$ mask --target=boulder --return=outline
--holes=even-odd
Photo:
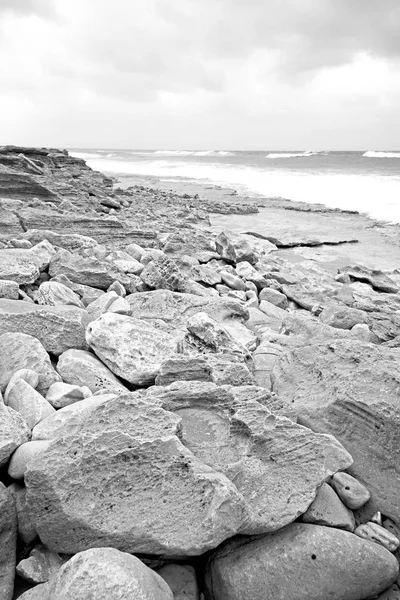
[[[208,362],[204,358],[200,357],[177,356],[176,358],[168,359],[162,363],[158,374],[155,381],[156,385],[168,385],[178,380],[193,380],[212,381],[212,370]]]
[[[0,485],[0,598],[3,600],[12,600],[13,596],[16,558],[17,532],[17,520],[14,497],[5,487],[1,482]]]
[[[247,358],[250,359],[250,354],[245,346],[237,342],[225,327],[224,327],[204,312],[199,312],[188,319],[186,326],[188,331],[182,343],[185,353],[215,353],[236,355],[243,359]]]
[[[15,299],[19,299],[19,285],[17,282],[10,280],[0,280],[0,298]]]
[[[360,265],[351,266],[345,267],[339,270],[339,273],[347,275],[353,281],[367,282],[377,291],[389,293],[396,293],[400,290],[393,280],[380,270],[370,268]]]
[[[274,414],[269,409],[250,397],[240,397],[240,393],[211,383],[195,382],[177,382],[167,387],[150,388],[145,395],[147,400],[159,403],[167,410],[175,412],[182,420],[182,442],[203,462],[230,479],[246,502],[247,518],[240,532],[255,534],[276,530],[293,521],[305,511],[314,499],[318,487],[336,471],[350,465],[352,461],[350,456],[333,437],[318,435],[286,418]]]
[[[190,272],[190,276],[194,281],[201,282],[207,285],[213,286],[222,282],[220,273],[214,269],[207,265],[196,265],[191,268]]]
[[[14,373],[21,369],[29,369],[36,372],[39,376],[39,383],[36,389],[40,392],[44,392],[49,388],[51,384],[61,379],[52,366],[49,356],[40,341],[34,337],[21,333],[7,333],[0,336],[0,391],[4,392]]]
[[[4,465],[9,459],[11,455],[20,445],[29,440],[30,434],[30,430],[20,413],[4,405],[3,402],[0,402],[0,466]]]
[[[48,389],[46,396],[46,400],[53,408],[59,409],[84,399],[91,396],[92,394],[91,390],[86,386],[81,386],[73,385],[62,382],[56,382]]]
[[[29,557],[20,560],[16,568],[17,574],[25,580],[35,585],[46,582],[51,578],[55,576],[66,561],[67,560],[56,553],[49,550],[39,543],[31,550]]]
[[[198,555],[216,546],[239,531],[245,515],[243,498],[227,478],[198,460],[179,440],[180,417],[138,398],[139,394],[126,394],[95,407],[74,434],[55,439],[45,452],[29,463],[25,478],[28,504],[32,521],[44,545],[55,552],[75,553],[90,548],[108,545],[132,553],[141,553],[175,557]],[[73,409],[87,400],[61,410]]]
[[[52,258],[49,269],[49,272],[52,277],[56,276],[63,275],[73,282],[86,285],[105,290],[115,281],[118,281],[124,285],[129,283],[129,277],[110,262],[100,260],[95,257],[83,257],[79,255],[70,253],[66,250],[59,250],[56,255]]]
[[[177,341],[162,324],[146,322],[142,320],[118,314],[106,313],[90,324],[87,328],[86,338],[89,345],[100,359],[113,373],[131,383],[139,386],[153,383],[160,369],[162,362],[178,353],[178,345]]]
[[[8,469],[8,475],[13,479],[23,479],[28,465],[30,461],[46,450],[50,442],[46,440],[44,441],[29,441],[19,446],[13,454],[10,461]]]
[[[30,430],[38,423],[55,412],[55,410],[48,401],[23,379],[19,377],[12,385],[7,387],[7,405],[22,415]]]
[[[286,296],[280,292],[272,288],[266,288],[262,289],[259,295],[259,302],[265,301],[278,307],[278,308],[285,309],[288,307],[288,300]]]
[[[325,308],[322,312],[319,317],[322,322],[335,328],[344,329],[352,329],[355,325],[367,323],[368,318],[364,311],[352,308],[335,305]]]
[[[160,255],[147,263],[140,275],[143,282],[151,289],[164,289],[174,291],[185,291],[187,279],[173,260],[164,255]]]
[[[131,315],[131,307],[125,300],[114,291],[108,291],[86,306],[87,310],[92,319],[96,319],[106,312],[112,312],[120,314]]]
[[[200,595],[195,570],[191,565],[168,564],[158,569],[158,574],[164,579],[171,589],[173,593],[174,600],[200,600]]]
[[[65,305],[71,305],[84,308],[84,306],[78,295],[64,284],[54,281],[47,281],[42,283],[34,294],[35,301],[41,305],[48,305],[52,306]]]
[[[229,230],[224,230],[219,233],[215,240],[216,248],[217,251],[226,262],[235,264],[242,261],[246,261],[253,265],[255,263],[256,257],[253,249],[247,240],[241,236],[241,235]]]
[[[31,284],[38,278],[40,273],[39,268],[39,264],[35,257],[31,254],[29,250],[19,249],[0,249],[0,279],[12,281],[18,284]]]
[[[353,513],[343,504],[338,496],[335,492],[328,484],[324,483],[319,489],[314,500],[307,510],[302,516],[302,522],[333,527],[353,532],[355,527],[355,521]]]
[[[256,539],[250,537],[227,542],[210,558],[206,575],[207,588],[213,600],[264,600],[268,598],[275,600],[318,600],[330,598],[337,600],[360,600],[374,597],[393,583],[397,577],[399,566],[392,554],[377,544],[363,540],[351,533],[337,529],[315,525],[296,523],[275,533]]]
[[[356,341],[336,340],[302,347],[282,356],[275,364],[273,375],[273,388],[276,393],[297,409],[300,422],[316,431],[334,435],[353,456],[354,463],[350,471],[371,492],[371,498],[381,512],[396,521],[400,513],[400,432],[399,428],[400,410],[398,398],[400,383],[400,375],[398,367],[400,360],[400,349],[393,349]]]
[[[47,440],[51,440],[68,435],[74,434],[80,431],[87,419],[91,416],[93,409],[105,402],[107,402],[115,398],[116,394],[100,394],[95,396],[91,396],[76,403],[64,407],[58,410],[50,417],[40,422],[32,431],[32,441]]]
[[[20,600],[87,600],[92,597],[98,600],[116,600],[135,598],[142,600],[173,600],[173,595],[167,583],[156,573],[146,566],[136,557],[113,548],[94,548],[77,554],[61,567],[55,575],[46,583],[38,586],[20,596]]]
[[[28,334],[38,339],[47,351],[57,355],[70,348],[86,349],[85,334],[86,326],[90,319],[88,313],[84,310],[75,306],[40,306],[23,301],[0,299],[0,335],[11,332]]]
[[[57,370],[64,382],[73,385],[88,387],[93,394],[102,390],[108,393],[121,393],[126,391],[126,387],[117,378],[99,359],[90,352],[74,349],[70,349],[63,353],[59,358],[57,365]]]
[[[20,369],[13,374],[8,384],[4,393],[4,403],[8,405],[8,395],[11,390],[16,382],[21,379],[35,389],[39,386],[39,375],[34,371],[30,369]]]

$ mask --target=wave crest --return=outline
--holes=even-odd
[[[220,150],[220,151],[211,150],[201,151],[174,150],[173,150],[158,150],[154,152],[154,155],[169,156],[229,156],[234,154],[233,152],[225,151]]]
[[[363,157],[374,158],[400,158],[400,152],[394,152],[374,151],[368,151],[363,154]]]
[[[284,152],[280,153],[271,153],[266,156],[266,158],[274,159],[281,158],[288,158],[303,157],[307,157],[316,155],[320,154],[320,152],[312,151],[304,151],[306,152],[298,153],[288,153]]]

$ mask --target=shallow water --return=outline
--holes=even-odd
[[[400,151],[328,152],[299,151],[281,152],[272,150],[252,152],[213,150],[136,150],[72,149],[71,154],[85,159],[89,166],[97,170],[111,174],[161,178],[167,180],[194,181],[205,184],[214,184],[236,189],[243,194],[268,197],[282,197],[301,202],[322,203],[330,207],[360,211],[380,220],[400,223]]]

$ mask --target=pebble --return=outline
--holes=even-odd
[[[338,472],[332,477],[331,484],[338,495],[347,507],[353,510],[360,508],[370,499],[370,493],[367,488],[346,472]]]
[[[372,522],[368,522],[368,523],[360,525],[355,529],[354,533],[360,537],[374,542],[382,546],[391,552],[395,552],[399,546],[400,542],[398,538],[392,533],[383,527],[377,524]]]

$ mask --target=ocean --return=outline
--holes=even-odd
[[[154,178],[166,183],[189,182],[233,188],[243,195],[258,197],[281,197],[300,202],[321,203],[329,207],[359,211],[379,220],[400,224],[400,151],[366,151],[362,152],[312,151],[228,151],[218,150],[196,151],[174,150],[144,150],[72,149],[70,154],[84,159],[91,168],[122,178],[129,177],[133,179]]]

